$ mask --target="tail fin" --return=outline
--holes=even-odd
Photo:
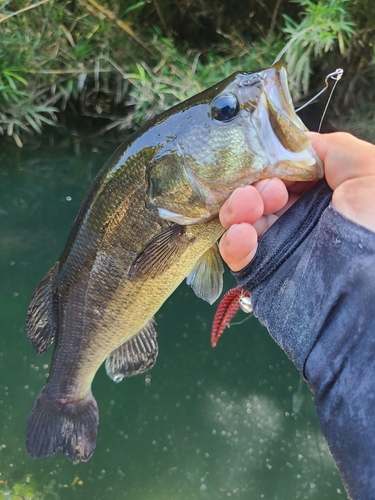
[[[51,399],[44,388],[39,395],[30,414],[28,421],[26,443],[28,453],[34,458],[39,458],[53,455],[60,451],[64,454],[74,463],[88,461],[95,449],[98,431],[99,417],[97,403],[91,393],[87,398],[74,402],[61,402]]]

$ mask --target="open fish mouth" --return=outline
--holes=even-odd
[[[263,172],[262,178],[268,177],[273,174],[285,180],[314,180],[323,176],[323,166],[312,147],[310,139],[306,132],[308,130],[296,113],[288,86],[287,71],[283,63],[278,63],[273,66],[256,74],[259,80],[252,85],[257,88],[253,101],[255,105],[251,111],[253,123],[257,131],[258,138],[263,146],[263,151],[268,160],[270,167]]]
[[[264,86],[269,97],[269,98],[290,121],[300,129],[304,131],[308,131],[306,127],[295,111],[288,84],[287,73],[285,66],[281,63],[277,63],[268,70],[265,71]]]

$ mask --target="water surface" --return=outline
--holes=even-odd
[[[81,200],[92,179],[115,148],[116,139],[79,141],[62,132],[44,136],[21,150],[15,146],[2,143],[0,151],[0,247],[0,498],[67,499],[193,500],[250,499],[338,499],[346,497],[341,481],[320,431],[311,394],[300,380],[297,370],[254,318],[227,330],[215,350],[210,347],[210,327],[215,309],[197,298],[186,284],[182,284],[156,315],[160,352],[156,366],[147,374],[114,384],[101,367],[92,387],[100,409],[100,428],[96,452],[87,464],[73,465],[61,455],[36,461],[28,456],[25,449],[25,430],[28,414],[48,375],[52,352],[37,356],[26,338],[24,323],[29,300],[36,285],[61,253]],[[227,270],[224,289],[234,286],[234,280]]]

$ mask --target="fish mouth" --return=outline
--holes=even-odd
[[[264,147],[270,166],[262,176],[266,177],[272,174],[277,176],[284,180],[315,180],[323,176],[323,164],[312,147],[310,139],[307,133],[308,129],[296,114],[288,85],[286,69],[284,63],[278,63],[260,73],[260,79],[259,98],[255,109],[252,114],[261,142],[268,147]]]
[[[279,111],[283,113],[300,131],[307,131],[307,128],[297,114],[296,114],[289,88],[286,68],[284,64],[279,62],[272,66],[269,70],[265,70],[264,83],[264,87],[270,101],[276,105]]]

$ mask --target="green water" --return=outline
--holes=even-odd
[[[74,466],[61,455],[36,461],[28,456],[25,449],[25,430],[28,414],[48,375],[51,353],[37,357],[26,338],[24,324],[29,300],[36,285],[61,252],[82,197],[94,176],[115,147],[115,142],[74,141],[62,133],[44,137],[21,150],[12,145],[1,144],[0,159],[0,424],[0,498],[67,499],[191,500],[250,499],[338,499],[346,497],[341,481],[320,432],[311,394],[300,381],[297,371],[254,318],[226,331],[215,350],[210,347],[210,327],[215,308],[199,300],[184,283],[157,314],[160,354],[155,368],[147,374],[115,384],[107,376],[103,368],[97,373],[93,389],[100,411],[100,429],[96,452],[88,463]],[[234,285],[233,277],[226,271],[225,290]]]

